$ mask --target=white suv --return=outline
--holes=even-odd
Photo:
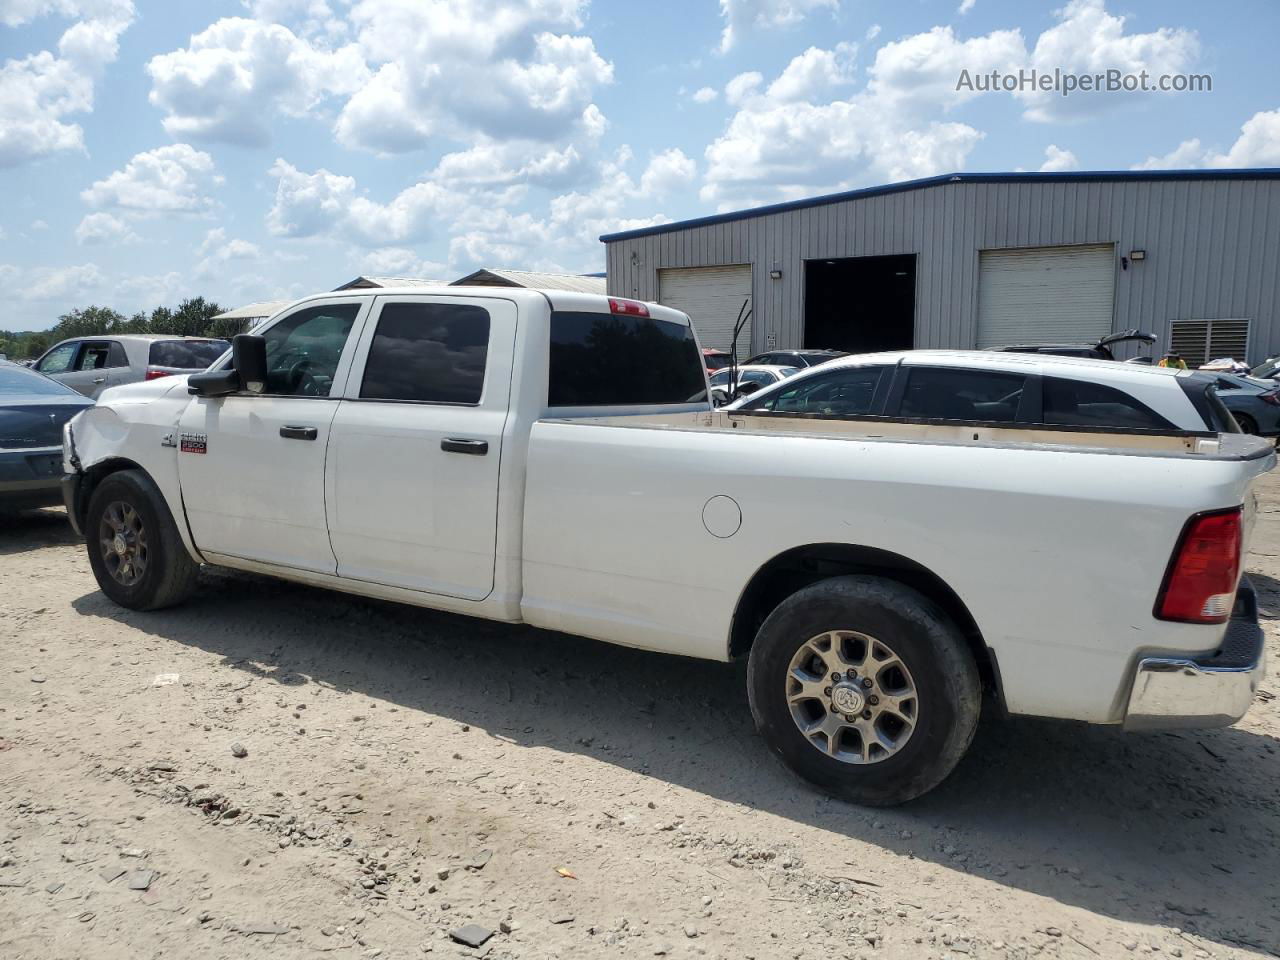
[[[876,417],[922,421],[972,422],[987,425],[1041,425],[1088,429],[1238,432],[1238,428],[1213,390],[1214,378],[1197,372],[1126,364],[1103,360],[1007,353],[919,350],[847,356],[803,371],[785,381],[728,404],[727,410],[760,414],[858,419]]]

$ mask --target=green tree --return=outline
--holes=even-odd
[[[82,309],[76,309],[60,316],[52,331],[55,340],[77,337],[97,336],[115,331],[117,327],[125,322],[124,316],[111,308],[95,306],[89,306]]]
[[[145,312],[139,311],[134,314],[117,327],[113,332],[132,334],[144,334],[150,332],[150,325],[148,317]]]
[[[213,318],[224,310],[217,304],[207,301],[202,296],[183,300],[173,315],[174,324],[178,328],[173,332],[185,336],[206,336],[213,323]]]
[[[152,310],[148,323],[149,332],[153,333],[170,334],[174,333],[173,311],[163,306],[158,306]]]

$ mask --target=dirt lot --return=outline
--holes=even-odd
[[[1227,731],[1139,736],[1052,722],[985,720],[974,749],[944,787],[906,809],[873,812],[820,798],[776,765],[753,734],[738,670],[352,598],[257,578],[209,571],[194,602],[163,614],[130,614],[103,599],[61,511],[42,511],[0,524],[0,958],[67,958],[380,956],[837,958],[1224,957],[1280,955],[1280,683],[1268,681],[1247,719]],[[1280,660],[1280,475],[1267,478],[1251,566],[1267,615],[1272,664]],[[453,943],[447,933],[471,922],[496,932],[479,950]]]

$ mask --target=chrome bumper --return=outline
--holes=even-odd
[[[1151,730],[1227,726],[1240,719],[1249,709],[1264,673],[1265,657],[1264,634],[1257,620],[1256,595],[1248,579],[1243,578],[1237,595],[1236,606],[1219,650],[1209,655],[1190,657],[1147,657],[1139,662],[1129,698],[1124,727],[1128,730]]]

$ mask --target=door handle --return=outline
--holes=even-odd
[[[306,440],[311,441],[317,439],[318,433],[317,427],[290,425],[280,426],[279,434],[282,438]]]
[[[107,377],[102,377],[98,378],[93,378],[92,383],[96,384],[100,384],[106,382]]]
[[[487,454],[488,448],[488,442],[483,440],[460,438],[443,438],[440,445],[443,451],[470,455],[483,456]]]

